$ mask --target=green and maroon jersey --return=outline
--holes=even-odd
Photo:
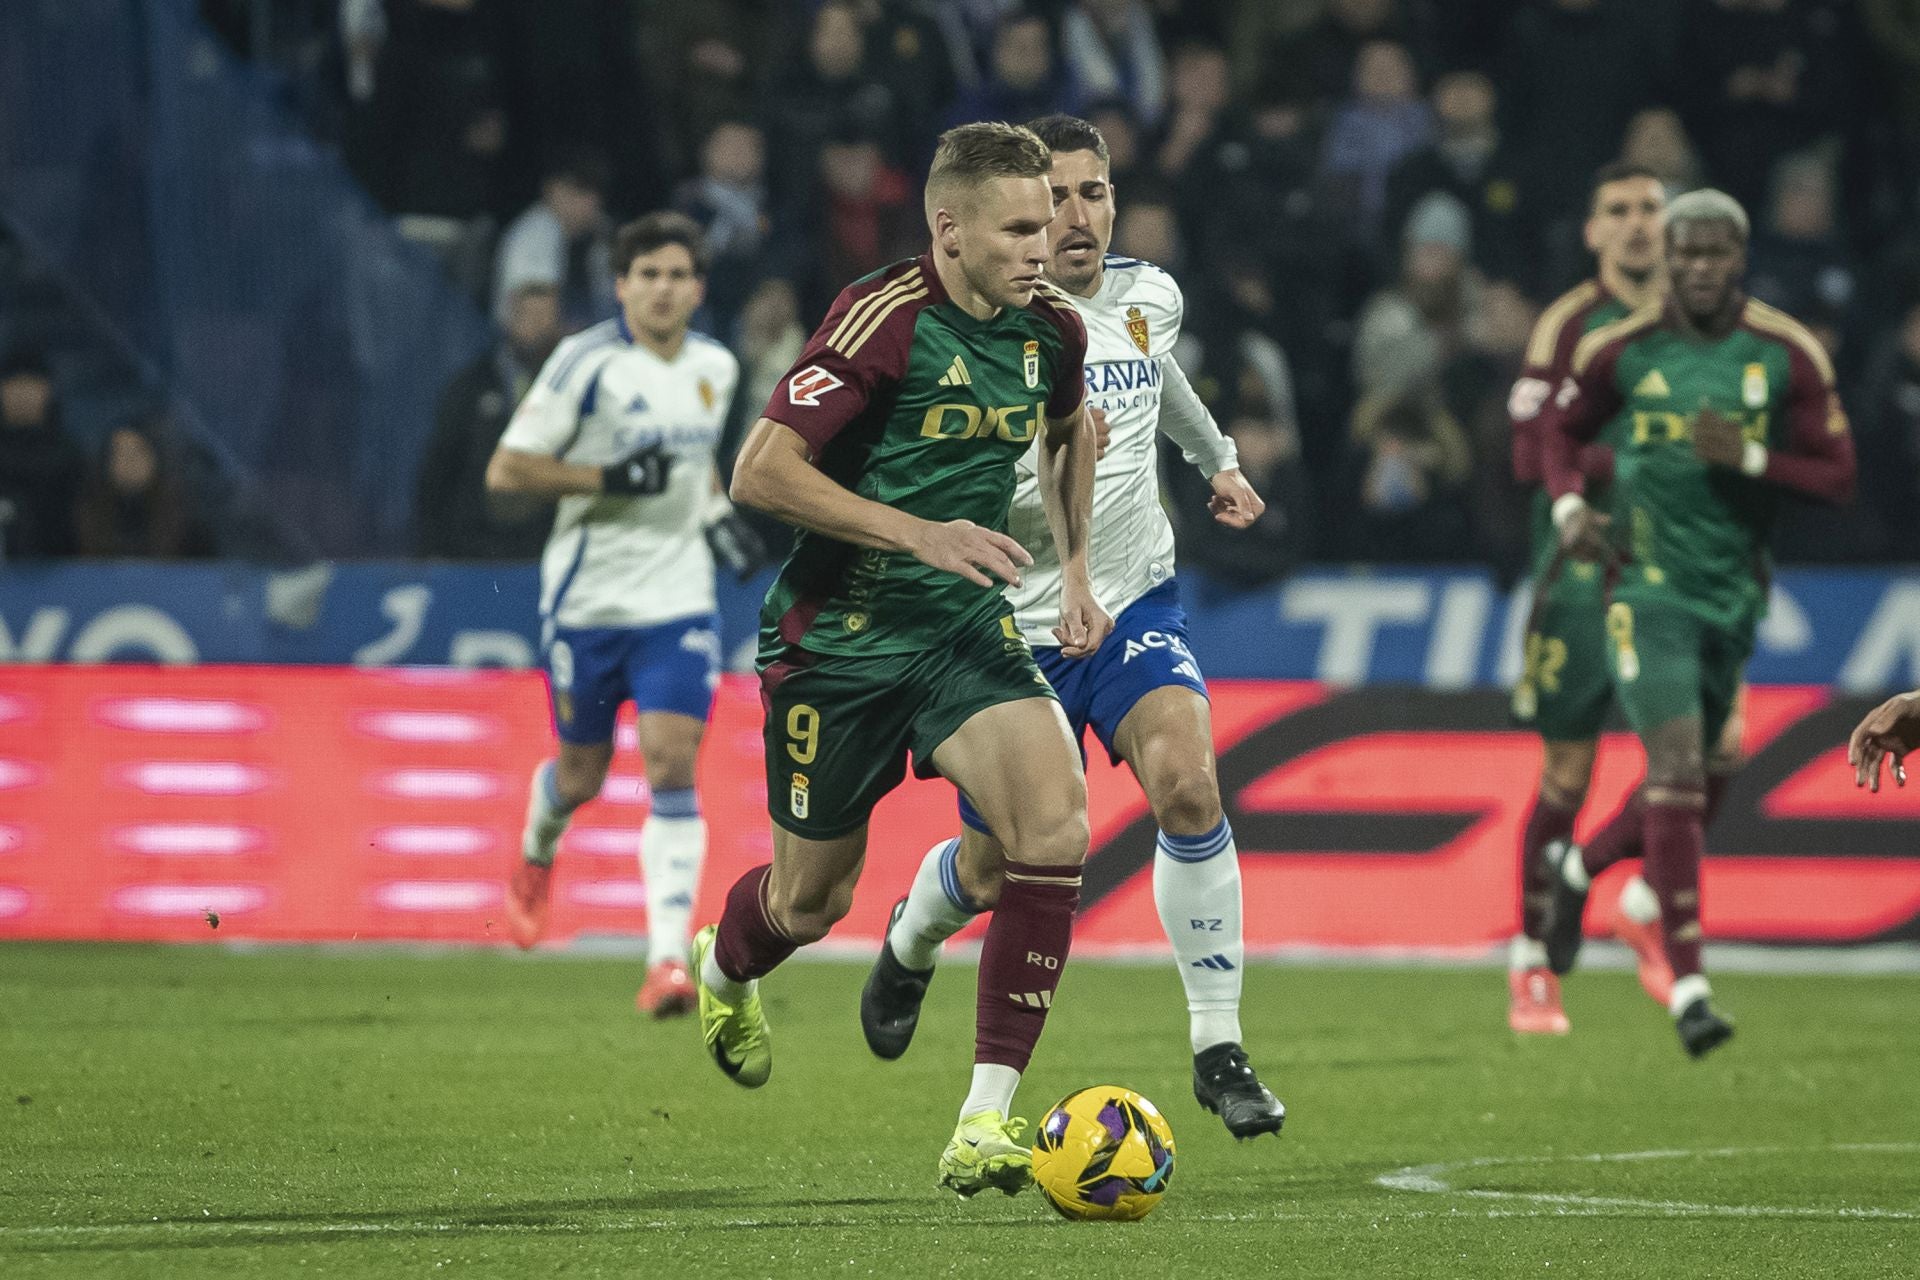
[[[1550,399],[1568,376],[1576,346],[1590,332],[1629,315],[1630,308],[1596,279],[1575,286],[1543,311],[1529,338],[1523,370],[1512,388],[1508,402],[1514,474],[1521,484],[1535,487],[1532,514],[1533,549],[1531,563],[1536,588],[1556,599],[1588,598],[1598,601],[1602,592],[1601,576],[1594,565],[1566,561],[1550,583],[1546,580],[1556,560],[1559,542],[1542,484],[1542,432]],[[1607,485],[1595,484],[1588,500],[1605,510]],[[1595,453],[1593,460],[1605,460],[1605,453]]]
[[[1086,330],[1065,294],[1043,283],[1025,308],[1005,308],[988,320],[976,319],[951,302],[928,255],[886,268],[844,289],[762,415],[801,434],[822,472],[859,495],[936,523],[961,519],[1005,533],[1018,462],[1049,419],[1070,417],[1082,403]],[[998,585],[983,587],[899,552],[865,549],[803,529],[762,608],[761,659],[770,662],[786,644],[825,654],[899,653],[941,647],[955,630],[1009,611]]]
[[[1625,598],[1673,598],[1716,626],[1748,626],[1764,612],[1768,538],[1782,489],[1833,502],[1846,502],[1852,491],[1856,462],[1828,356],[1804,326],[1770,306],[1748,299],[1732,332],[1712,342],[1691,334],[1667,308],[1651,307],[1589,334],[1575,349],[1570,378],[1554,398],[1554,415],[1543,461],[1551,497],[1581,491],[1577,446],[1606,432],[1616,448],[1613,534],[1624,559],[1616,593]],[[1754,472],[1707,465],[1694,455],[1693,418],[1704,405],[1740,422],[1748,441],[1766,449]]]

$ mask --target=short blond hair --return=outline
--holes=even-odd
[[[943,133],[939,139],[926,186],[926,201],[929,218],[936,208],[950,203],[954,197],[995,177],[1044,178],[1050,174],[1051,154],[1046,144],[1029,128],[1003,122],[980,122],[958,126]]]

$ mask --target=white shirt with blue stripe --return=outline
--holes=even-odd
[[[1089,331],[1084,373],[1089,407],[1105,411],[1111,430],[1107,453],[1096,465],[1089,559],[1095,597],[1113,616],[1171,578],[1174,571],[1174,535],[1161,500],[1156,439],[1161,431],[1182,447],[1186,459],[1208,476],[1237,465],[1236,446],[1224,436],[1173,357],[1185,309],[1181,290],[1170,274],[1149,262],[1108,254],[1100,287],[1092,298],[1072,298]],[[1062,574],[1056,548],[1047,527],[1038,481],[1038,442],[1021,461],[1008,532],[1034,556],[1034,564],[1022,571],[1023,586],[1006,590],[1022,635],[1034,646],[1057,646]]]
[[[501,446],[596,468],[617,463],[637,449],[661,443],[674,457],[666,491],[649,497],[571,495],[561,499],[542,561],[541,612],[550,639],[553,628],[651,627],[714,611],[714,567],[703,532],[714,503],[714,459],[738,376],[738,362],[726,346],[691,332],[673,359],[665,360],[633,340],[623,318],[617,317],[561,341],[502,435]]]

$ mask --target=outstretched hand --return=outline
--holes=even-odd
[[[1214,494],[1208,501],[1208,509],[1219,523],[1235,529],[1251,528],[1265,510],[1265,504],[1238,468],[1228,468],[1215,474],[1209,481]]]
[[[1013,538],[966,520],[925,523],[910,551],[917,559],[931,567],[955,574],[981,586],[995,586],[989,574],[1012,586],[1021,586],[1020,568],[1033,564],[1033,557]]]
[[[1095,652],[1113,629],[1113,620],[1086,588],[1069,583],[1063,586],[1061,624],[1053,629],[1053,635],[1060,643],[1063,656],[1070,658],[1082,658]]]
[[[1567,555],[1575,559],[1593,562],[1607,562],[1613,558],[1614,552],[1609,537],[1611,517],[1586,506],[1580,506],[1560,528],[1560,543]]]
[[[1741,467],[1746,443],[1741,423],[1719,413],[1703,400],[1692,422],[1692,437],[1696,457],[1708,465],[1737,470]]]
[[[1920,748],[1920,691],[1895,695],[1863,719],[1852,733],[1848,748],[1848,762],[1854,768],[1856,787],[1865,786],[1876,793],[1880,790],[1882,762],[1891,759],[1891,773],[1898,786],[1906,785],[1905,754]]]

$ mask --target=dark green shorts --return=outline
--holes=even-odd
[[[1597,737],[1603,727],[1615,691],[1606,653],[1605,600],[1598,586],[1588,591],[1555,590],[1538,608],[1525,641],[1525,669],[1512,697],[1516,719],[1533,728],[1548,741],[1588,741]]]
[[[1631,726],[1643,738],[1659,726],[1686,715],[1701,717],[1705,751],[1712,752],[1734,707],[1745,664],[1753,650],[1754,626],[1728,628],[1712,624],[1677,601],[1639,597],[1614,600],[1606,615],[1607,652],[1621,704]]]
[[[761,669],[769,814],[778,826],[806,838],[824,840],[847,834],[867,821],[876,803],[904,779],[907,754],[911,752],[917,777],[933,776],[932,756],[937,747],[978,711],[1001,703],[1055,695],[1008,615],[973,626],[939,650],[862,656],[822,655],[791,645]]]

